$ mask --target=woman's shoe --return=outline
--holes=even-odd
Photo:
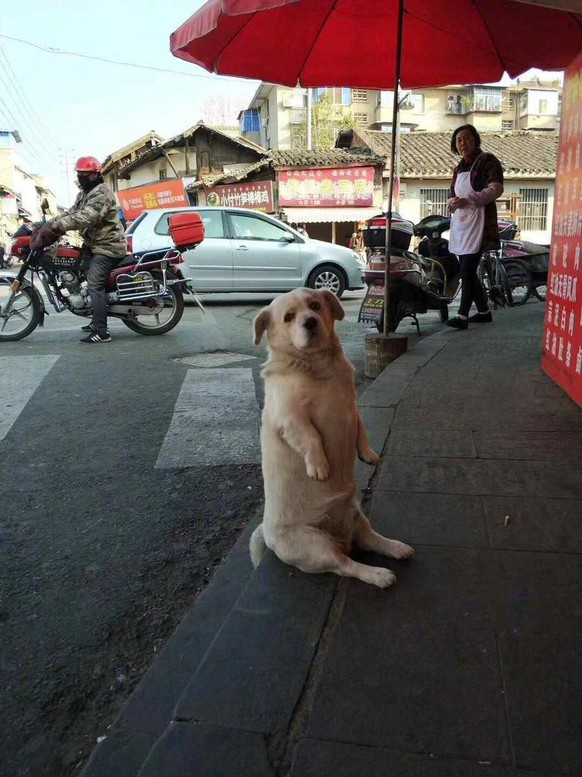
[[[455,328],[462,330],[468,329],[468,319],[463,319],[459,317],[455,317],[445,322],[446,325]]]
[[[490,311],[485,312],[487,313],[477,313],[469,317],[468,321],[472,323],[485,323],[493,321],[492,315]]]

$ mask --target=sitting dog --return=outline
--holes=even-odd
[[[265,384],[265,403],[262,418],[261,439],[265,502],[263,522],[253,532],[250,542],[251,559],[256,568],[268,547],[284,562],[310,573],[334,572],[339,575],[353,577],[382,588],[390,586],[396,579],[392,571],[355,562],[349,556],[353,546],[394,558],[409,558],[414,552],[409,545],[383,537],[374,531],[359,506],[354,472],[355,456],[372,465],[379,463],[379,457],[371,448],[357,407],[353,367],[345,355],[334,328],[336,320],[343,320],[344,311],[337,297],[329,291],[298,289],[277,298],[254,319],[254,341],[257,346],[267,331],[269,355],[262,372]]]

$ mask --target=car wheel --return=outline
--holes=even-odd
[[[346,285],[345,278],[341,270],[332,265],[321,265],[311,272],[308,278],[307,284],[309,288],[320,290],[328,289],[334,293],[339,299],[343,295]]]

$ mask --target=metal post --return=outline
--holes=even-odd
[[[384,315],[383,333],[386,337],[389,333],[390,268],[390,260],[392,244],[391,230],[392,226],[393,186],[396,167],[396,155],[397,125],[399,105],[399,88],[401,64],[402,37],[404,9],[404,0],[399,0],[398,7],[397,42],[396,48],[395,77],[393,102],[392,131],[388,204],[386,223],[385,256]]]
[[[307,150],[312,150],[312,91],[309,87],[307,90],[307,133],[306,144]]]

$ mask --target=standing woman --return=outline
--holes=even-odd
[[[495,202],[503,192],[503,170],[499,161],[493,154],[482,151],[480,135],[473,125],[462,125],[454,131],[451,142],[451,151],[463,157],[453,172],[450,194],[449,206],[452,213],[449,244],[449,250],[460,258],[462,290],[458,316],[449,320],[446,325],[459,329],[468,329],[468,322],[481,323],[492,322],[492,317],[482,285],[477,275],[480,258],[483,251],[499,249],[500,245]],[[473,301],[477,308],[477,313],[469,317],[469,312]]]

